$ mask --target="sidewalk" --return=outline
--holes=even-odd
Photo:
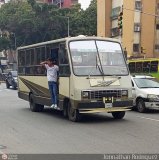
[[[2,83],[5,83],[5,81],[0,81],[0,85]]]
[[[6,89],[5,83],[2,82],[2,84],[0,80],[0,82],[0,91],[4,89],[5,87]]]

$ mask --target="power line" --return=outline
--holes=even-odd
[[[159,17],[159,15],[155,14],[153,14],[145,12],[138,10],[130,9],[122,7],[124,8],[122,9],[128,10],[134,12],[141,12],[139,13],[144,14],[152,16]]]

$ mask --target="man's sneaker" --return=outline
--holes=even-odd
[[[56,103],[54,106],[54,109],[59,110],[61,109],[57,106],[57,105]]]
[[[54,109],[57,109],[58,108],[56,103],[54,106]]]
[[[54,104],[53,104],[49,107],[53,109],[55,106]]]

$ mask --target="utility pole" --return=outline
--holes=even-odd
[[[69,21],[69,17],[67,17],[68,21],[68,38],[70,36],[69,29],[70,28],[69,24],[70,22]]]
[[[11,33],[14,35],[14,46],[16,51],[17,46],[16,42],[17,43],[16,41],[16,37],[15,33]]]

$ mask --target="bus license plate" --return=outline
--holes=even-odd
[[[105,103],[105,108],[111,108],[112,107],[112,103]]]

